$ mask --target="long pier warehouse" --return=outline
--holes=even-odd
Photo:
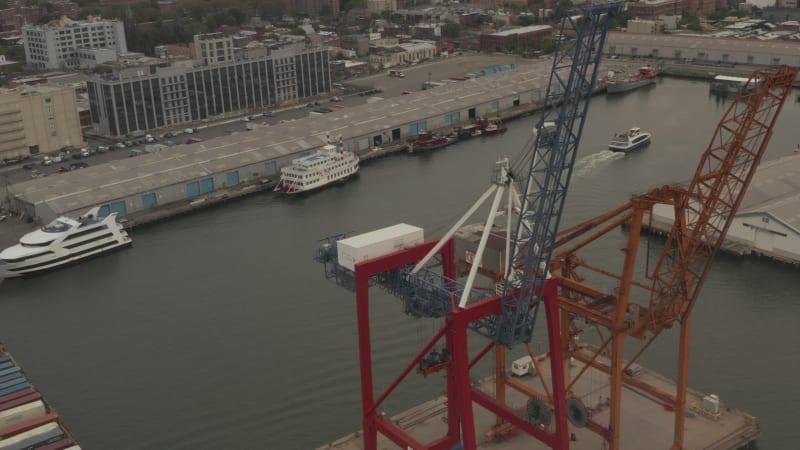
[[[534,108],[541,103],[551,68],[549,64],[537,64],[491,76],[469,79],[450,85],[306,118],[192,144],[182,145],[156,153],[123,159],[54,177],[42,178],[8,186],[11,210],[26,217],[34,217],[45,222],[61,215],[75,215],[99,204],[106,211],[115,211],[122,217],[145,221],[147,211],[157,215],[159,207],[229,195],[247,187],[277,181],[280,167],[323,146],[329,140],[342,140],[345,148],[363,155],[379,148],[406,141],[422,131],[452,127],[482,116],[494,116],[515,108]]]

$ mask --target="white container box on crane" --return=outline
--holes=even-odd
[[[424,243],[424,232],[422,228],[417,227],[403,223],[384,228],[337,241],[337,247],[338,261],[341,266],[354,271],[357,263],[392,253],[405,248]]]

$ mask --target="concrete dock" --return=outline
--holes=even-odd
[[[718,416],[704,412],[700,406],[706,394],[690,390],[687,404],[699,407],[687,412],[684,448],[688,450],[731,450],[740,448],[755,440],[761,432],[756,418],[720,401],[720,412]],[[672,443],[674,422],[674,413],[661,402],[636,389],[626,386],[622,395],[622,449],[638,450],[647,449],[669,449]],[[447,433],[446,397],[439,397],[392,417],[393,421],[421,442],[429,442]],[[490,438],[490,431],[495,422],[495,415],[473,403],[477,437],[480,447],[501,450],[516,450],[547,449],[542,443],[522,432],[513,433],[501,440]],[[574,388],[574,392],[591,392],[581,398],[587,407],[596,409],[591,419],[602,424],[608,422],[608,410],[602,406],[608,393],[608,385],[597,380],[607,380],[607,375],[590,367]],[[569,448],[576,450],[593,450],[604,448],[600,437],[585,428],[581,429],[570,425],[570,432],[575,434],[576,439]],[[643,367],[636,378],[673,394],[676,386],[671,380]],[[323,446],[319,450],[355,450],[364,448],[360,431]],[[508,404],[524,412],[526,397],[509,387],[506,392]],[[532,375],[516,379],[541,392],[541,379]],[[493,394],[495,378],[489,377],[481,381],[481,390]],[[394,443],[379,435],[378,448],[383,449],[397,448]],[[569,370],[574,374],[583,368],[582,363],[576,362]],[[543,373],[549,375],[549,367],[546,360],[541,366]]]

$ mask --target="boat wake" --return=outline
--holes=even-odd
[[[575,162],[574,174],[578,176],[586,175],[587,174],[594,169],[610,161],[611,161],[625,157],[624,153],[607,150],[588,155],[579,159]]]

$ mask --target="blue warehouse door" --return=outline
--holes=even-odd
[[[147,193],[149,194],[142,195],[142,199],[143,209],[152,209],[155,205],[157,201],[156,194],[154,193]]]
[[[214,191],[214,187],[213,178],[209,178],[201,180],[200,181],[199,183],[200,187],[200,192],[203,194],[208,193]]]
[[[187,196],[191,198],[200,195],[200,191],[199,184],[198,182],[187,183],[186,188]]]
[[[112,203],[109,206],[112,213],[116,212],[118,216],[125,216],[127,213],[126,206],[124,201],[120,201]]]
[[[234,186],[239,184],[239,175],[238,171],[231,171],[233,172],[228,172],[226,175],[226,185],[229,186]]]

